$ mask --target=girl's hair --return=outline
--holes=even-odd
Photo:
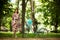
[[[17,12],[18,14],[18,8],[16,8],[14,12],[14,13]],[[17,11],[16,12],[16,10],[17,10]]]

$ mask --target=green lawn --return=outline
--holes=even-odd
[[[39,37],[43,38],[41,37],[47,38],[45,37],[49,38],[53,38],[51,37],[56,38],[54,37],[59,38],[60,37],[60,33],[52,33],[44,34],[46,33],[41,33],[37,34],[39,33],[33,34],[35,33],[31,33],[27,34],[29,33],[26,34],[25,32],[24,37],[27,38],[35,38],[36,37],[41,38]],[[0,38],[5,37],[12,37],[13,36],[13,32],[0,32]],[[22,37],[23,34],[22,34],[18,32],[16,33],[17,37]]]

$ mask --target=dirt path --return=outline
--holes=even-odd
[[[0,40],[60,40],[60,38],[0,38]]]

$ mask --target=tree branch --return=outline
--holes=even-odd
[[[27,4],[28,0],[27,0],[25,4]]]

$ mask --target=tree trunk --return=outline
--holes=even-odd
[[[28,0],[27,1],[23,0],[22,1],[22,35],[23,33],[22,37],[24,37],[24,29],[25,31],[24,27],[25,21],[25,17],[26,7]]]
[[[58,15],[56,11],[56,13],[55,24],[54,23],[55,29],[55,33],[57,33],[58,23]],[[57,12],[57,9],[56,10]]]
[[[10,30],[12,33],[12,30],[11,21],[9,22],[10,26]]]
[[[57,30],[59,22],[58,19],[59,21],[59,16],[60,10],[59,12],[60,8],[60,3],[59,5],[60,1],[60,0],[54,0],[55,2],[55,11],[56,15],[55,22],[55,31],[57,34]]]
[[[1,29],[1,18],[0,20],[0,31]]]
[[[30,0],[31,10],[31,16],[33,23],[33,29],[34,31],[35,21],[34,10],[34,3],[36,3],[32,0]]]
[[[26,7],[25,0],[22,0],[22,37],[24,37],[24,28],[25,16]]]
[[[55,25],[55,33],[57,33],[57,25]]]
[[[58,14],[56,12],[55,24],[55,33],[57,33],[58,23]],[[56,9],[56,11],[57,11],[57,10]]]
[[[0,16],[1,17],[0,20],[0,30],[1,32],[1,27],[2,21],[2,17]]]
[[[56,21],[55,28],[55,33],[57,33],[58,23]]]

